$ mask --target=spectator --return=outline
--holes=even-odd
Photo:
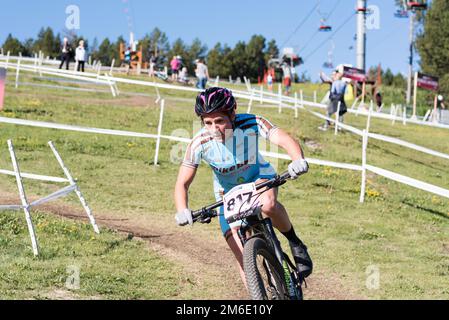
[[[186,67],[183,67],[179,73],[178,77],[178,81],[184,84],[188,84],[187,69]]]
[[[77,71],[80,71],[84,72],[86,51],[85,50],[84,45],[84,41],[82,40],[80,40],[79,45],[76,49],[75,59],[77,64]]]
[[[443,96],[439,94],[439,95],[435,97],[436,101],[436,106],[438,114],[438,119],[437,116],[437,114],[434,115],[434,121],[438,121],[436,120],[439,119],[441,122],[442,116],[442,109],[446,109],[444,102],[444,98]]]
[[[291,80],[291,69],[289,65],[285,63],[284,63],[280,66],[282,67],[283,75],[283,81],[285,89],[285,94],[288,96],[290,94]]]
[[[127,74],[129,74],[129,73],[131,66],[131,47],[128,46],[124,53],[124,60],[126,67]]]
[[[267,86],[269,91],[272,92],[273,88],[273,78],[270,71],[269,70],[267,77]]]
[[[172,81],[176,81],[178,77],[178,73],[181,65],[181,62],[178,56],[173,56],[173,57],[170,63],[172,74]]]
[[[195,73],[197,77],[198,82],[197,83],[197,88],[204,90],[206,88],[206,84],[209,77],[207,65],[204,63],[203,59],[197,59],[196,61],[195,59],[196,68]]]
[[[61,62],[59,68],[60,69],[61,69],[65,61],[66,65],[66,70],[69,70],[69,64],[70,60],[73,50],[70,43],[68,42],[68,38],[66,37],[64,37],[62,46],[61,47]]]
[[[149,61],[149,75],[150,77],[154,76],[155,72],[155,68],[157,59],[157,57],[153,55],[151,55]]]
[[[335,70],[332,77],[332,84],[330,92],[329,101],[327,109],[327,117],[330,118],[333,114],[337,112],[339,102],[340,104],[340,108],[338,116],[339,116],[339,121],[343,123],[343,115],[347,112],[347,108],[344,99],[347,83],[342,80],[343,74]],[[324,131],[328,130],[330,124],[330,120],[326,120],[325,124],[317,129]]]

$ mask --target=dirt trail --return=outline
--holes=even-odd
[[[212,241],[203,237],[193,235],[182,230],[173,228],[161,227],[151,223],[142,223],[138,217],[122,219],[118,215],[95,211],[94,215],[100,228],[105,227],[129,234],[141,239],[147,243],[149,248],[165,258],[182,266],[186,272],[187,281],[193,281],[195,287],[204,288],[217,287],[217,292],[215,296],[202,297],[198,293],[198,299],[248,299],[246,291],[240,280],[235,263],[235,259],[224,241]],[[305,299],[336,299],[340,300],[355,299],[364,299],[349,288],[344,288],[337,276],[330,276],[317,271],[307,280],[308,286],[304,291]],[[72,207],[59,201],[45,204],[39,207],[40,210],[70,219],[88,221],[83,209]],[[19,204],[18,196],[0,191],[0,204]],[[28,196],[31,201],[37,198]]]

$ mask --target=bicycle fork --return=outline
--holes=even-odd
[[[300,294],[293,279],[296,278],[290,271],[288,264],[285,258],[278,239],[276,235],[270,219],[266,219],[265,223],[267,231],[269,235],[272,240],[272,244],[276,257],[281,265],[284,272],[284,278],[287,285],[289,295],[290,299],[294,300],[300,298]]]

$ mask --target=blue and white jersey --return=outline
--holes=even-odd
[[[237,114],[235,119],[234,126],[233,135],[224,141],[221,141],[213,136],[207,129],[203,128],[198,132],[189,144],[182,165],[190,167],[197,168],[202,160],[209,164],[214,173],[214,191],[217,200],[221,200],[223,193],[227,192],[235,186],[245,183],[253,182],[260,178],[271,178],[275,176],[276,172],[269,162],[266,161],[259,152],[259,146],[258,137],[268,139],[278,128],[262,117],[251,114]]]

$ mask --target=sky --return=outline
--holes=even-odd
[[[130,31],[134,32],[137,39],[151,32],[156,26],[167,34],[170,44],[180,37],[188,44],[197,37],[211,49],[217,42],[233,47],[239,41],[248,42],[253,34],[263,35],[267,40],[275,39],[279,47],[291,47],[306,61],[297,71],[307,73],[313,80],[317,80],[320,70],[331,71],[322,67],[331,53],[334,66],[341,63],[356,64],[356,57],[354,36],[356,32],[355,0],[289,0],[277,1],[255,0],[228,0],[224,1],[198,0],[183,1],[179,0],[164,1],[144,0],[43,0],[39,1],[10,1],[3,3],[0,12],[0,46],[10,33],[21,40],[36,36],[41,27],[51,27],[54,31],[63,33],[69,16],[66,12],[67,6],[74,5],[80,9],[80,25],[76,33],[92,41],[96,37],[100,41],[106,37],[115,41],[121,34],[128,40]],[[368,18],[366,67],[377,66],[380,62],[384,69],[389,68],[395,73],[399,72],[406,74],[408,70],[408,46],[409,20],[394,18],[395,7],[394,0],[368,0],[368,4],[379,8],[378,20],[375,14]],[[332,25],[333,32],[317,32],[322,18],[327,18],[326,24]]]

